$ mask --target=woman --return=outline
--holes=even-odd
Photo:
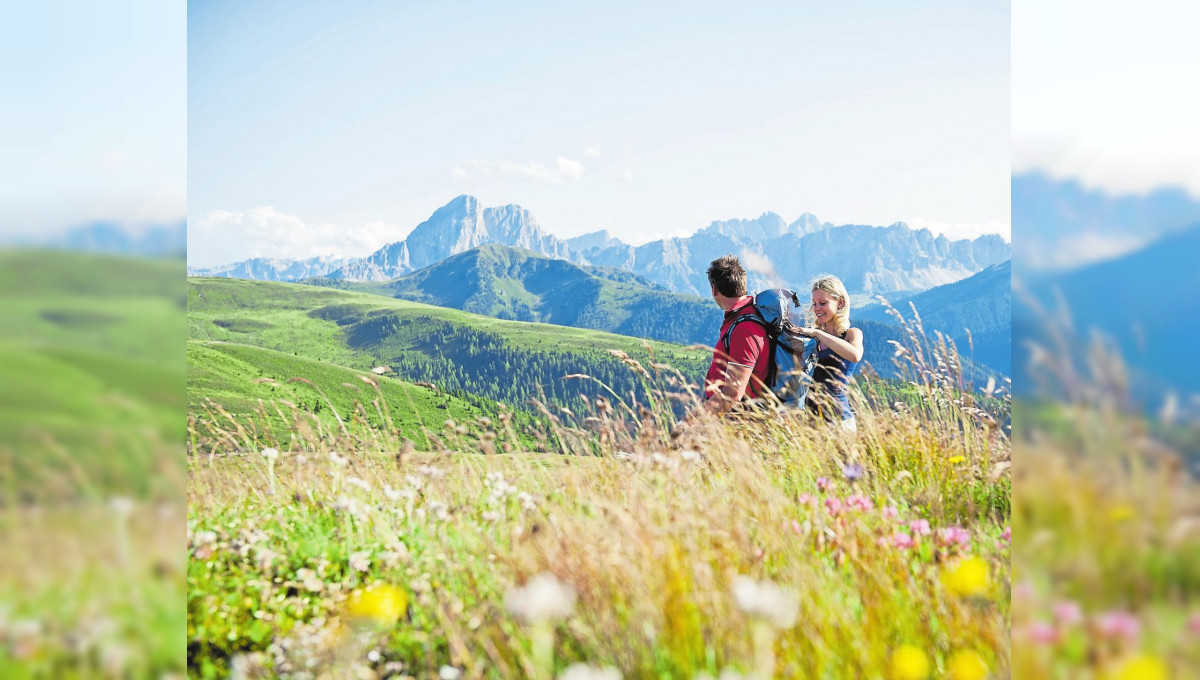
[[[808,410],[832,422],[839,422],[846,432],[857,432],[856,421],[847,396],[848,381],[855,371],[863,356],[863,332],[849,325],[850,301],[846,288],[836,276],[823,275],[812,282],[812,312],[815,317],[815,327],[800,328],[800,334],[817,339],[816,362],[813,372],[813,384],[809,391],[806,403]]]

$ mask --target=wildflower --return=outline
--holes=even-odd
[[[1052,625],[1043,621],[1035,621],[1028,625],[1025,631],[1029,640],[1038,645],[1053,645],[1059,643],[1059,631]]]
[[[434,501],[429,503],[428,509],[432,513],[433,517],[436,521],[446,521],[449,516],[449,511],[447,505],[441,502]]]
[[[849,465],[843,466],[842,471],[846,480],[852,482],[858,481],[864,475],[864,467],[858,464],[851,464]]]
[[[964,456],[959,455],[948,458],[948,462],[952,464],[957,464],[962,463],[966,460]]]
[[[921,649],[911,645],[902,645],[894,651],[891,657],[891,677],[895,680],[924,680],[929,676],[930,666],[927,656]]]
[[[680,455],[681,459],[686,462],[698,462],[703,455],[697,451],[691,450],[683,450]]]
[[[911,535],[902,531],[896,531],[888,539],[892,546],[901,549],[909,549],[915,546],[915,541]]]
[[[340,467],[344,467],[349,464],[349,459],[345,457],[341,456],[335,452],[330,452],[330,459],[336,466]]]
[[[936,534],[938,544],[948,547],[966,547],[970,541],[970,532],[960,527],[946,527],[938,530]]]
[[[387,584],[376,584],[366,588],[362,588],[352,591],[346,603],[346,611],[350,618],[373,621],[383,624],[393,624],[406,612],[408,603],[408,596],[403,590]]]
[[[959,650],[952,655],[946,664],[950,680],[984,680],[988,674],[988,667],[980,655],[971,650]]]
[[[1011,527],[1005,527],[1001,537],[1005,542],[1011,543]]]
[[[371,487],[367,482],[355,476],[348,476],[345,481],[350,484],[359,488],[364,491],[370,491]]]
[[[1109,638],[1116,638],[1120,637],[1128,639],[1136,638],[1140,631],[1140,623],[1134,615],[1123,611],[1112,611],[1098,616],[1096,620],[1096,626],[1099,633],[1103,636]]]
[[[831,485],[831,481],[826,477],[820,477],[816,480],[816,484],[819,491],[824,492],[828,490]]]
[[[1109,520],[1114,523],[1121,523],[1133,518],[1135,513],[1133,507],[1127,504],[1122,504],[1112,508],[1109,512],[1108,515]]]
[[[925,536],[931,534],[931,528],[928,520],[920,519],[922,520],[916,520],[909,522],[908,527],[914,536]]]
[[[1118,680],[1166,680],[1169,676],[1169,672],[1165,663],[1153,655],[1143,654],[1129,659],[1119,666],[1116,672],[1112,677]]]
[[[370,553],[361,551],[351,554],[348,561],[351,568],[357,572],[364,573],[370,569]]]
[[[301,568],[296,572],[296,577],[304,589],[310,592],[321,592],[325,587],[325,583],[321,580],[313,569],[305,568]]]
[[[881,513],[882,517],[886,520],[895,520],[898,516],[898,510],[895,506],[891,505],[887,505],[881,509]]]
[[[797,497],[797,501],[800,505],[807,506],[813,506],[816,502],[816,498],[810,494],[805,493],[801,494]]]
[[[536,504],[532,495],[526,492],[520,492],[517,496],[518,501],[519,501],[524,511],[529,512],[536,510]]]
[[[783,630],[793,627],[798,620],[799,602],[798,594],[793,590],[781,588],[771,580],[756,581],[749,576],[739,575],[733,579],[732,590],[737,606],[749,616],[765,620],[773,625],[776,629]]]
[[[462,673],[460,670],[452,666],[444,665],[439,669],[439,676],[440,680],[457,680],[461,677]]]
[[[481,516],[484,521],[490,523],[495,523],[500,520],[501,516],[500,512],[492,510],[488,510],[483,512]]]
[[[261,455],[271,463],[279,457],[279,451],[274,448],[267,448],[261,451]]]
[[[1060,601],[1054,605],[1053,610],[1055,620],[1062,626],[1072,626],[1082,622],[1082,611],[1078,603],[1071,601]]]
[[[622,675],[619,670],[610,666],[602,668],[597,668],[581,663],[576,663],[571,665],[559,676],[558,680],[622,680]]]
[[[542,573],[529,580],[524,587],[509,590],[505,597],[505,606],[515,617],[528,624],[537,624],[545,622],[551,622],[568,617],[572,613],[576,598],[576,592],[572,586],[560,582],[552,573]]]
[[[1190,632],[1194,634],[1200,635],[1200,613],[1194,613],[1189,619],[1187,625]]]
[[[942,570],[941,579],[944,587],[953,594],[961,597],[982,596],[989,586],[988,566],[984,560],[975,555],[959,560]]]
[[[871,502],[866,496],[859,494],[850,495],[846,500],[846,505],[848,508],[862,512],[867,512],[871,510],[873,506]]]
[[[134,501],[127,497],[122,497],[118,496],[110,499],[109,504],[112,509],[119,519],[123,520],[131,515],[134,509]]]
[[[826,498],[824,503],[826,511],[832,516],[837,516],[843,511],[843,504],[840,498],[831,496]]]

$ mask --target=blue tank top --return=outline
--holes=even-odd
[[[849,361],[837,354],[833,349],[826,347],[818,351],[812,377],[813,383],[807,403],[808,410],[819,415],[823,415],[828,420],[835,420],[833,416],[838,415],[842,421],[853,417],[847,394],[848,379],[855,373],[859,362]],[[836,413],[829,413],[828,399],[832,399]],[[846,331],[840,335],[844,339]]]

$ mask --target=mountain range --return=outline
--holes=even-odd
[[[304,281],[309,284],[369,293],[456,309],[502,319],[539,322],[617,333],[628,336],[709,347],[714,344],[723,315],[711,299],[670,292],[637,275],[618,269],[578,265],[524,249],[488,244],[454,256],[421,270],[386,282],[353,282],[324,278]],[[1002,324],[989,316],[988,331],[1003,329],[997,333],[976,332],[973,354],[964,340],[957,343],[960,351],[966,358],[968,377],[980,383],[988,370],[1007,373],[1009,361],[1007,303],[1007,299],[992,306],[995,317],[1004,316]],[[889,319],[855,315],[851,318],[867,338],[865,359],[885,378],[898,375],[891,360],[893,349],[888,340],[904,341],[902,330]],[[1007,265],[999,265],[966,280],[937,289],[936,301],[990,300],[1008,295]],[[976,320],[965,316],[974,310],[969,303],[948,308],[939,323],[958,330]],[[983,362],[985,355],[1000,365]]]
[[[675,292],[702,296],[709,293],[705,271],[712,259],[729,252],[743,257],[752,267],[751,288],[781,285],[801,286],[818,273],[836,271],[853,294],[910,293],[958,280],[1011,257],[1009,244],[995,234],[958,242],[898,222],[886,227],[859,225],[836,226],[807,213],[792,223],[770,211],[753,220],[718,221],[688,237],[678,237],[632,246],[603,231],[563,240],[543,230],[529,210],[513,205],[485,209],[474,197],[463,195],[452,200],[415,228],[405,239],[387,244],[369,256],[344,262],[320,258],[298,261],[248,261],[220,267],[188,270],[191,275],[290,281],[317,276],[353,282],[391,280],[488,243],[528,249],[542,255],[579,264],[622,268]]]
[[[186,220],[168,224],[151,224],[134,226],[103,220],[80,225],[62,234],[48,237],[25,239],[18,242],[20,246],[86,252],[117,254],[134,256],[182,258],[186,255]]]
[[[914,307],[927,336],[932,336],[935,330],[954,341],[960,353],[1007,375],[1011,369],[1011,351],[1010,332],[1012,313],[1011,279],[1012,265],[1011,260],[987,268],[972,276],[954,283],[936,287],[913,296],[889,301],[892,307],[907,319],[911,319]],[[894,317],[879,303],[864,308],[851,317],[857,320],[867,319],[894,324]]]
[[[1058,180],[1040,172],[1032,172],[1012,176],[1011,182],[1011,201],[1014,249],[1018,277],[1039,273],[1062,272],[1131,253],[1171,233],[1200,223],[1200,202],[1179,187],[1165,187],[1143,194],[1115,194],[1096,188],[1088,188],[1076,179]]]

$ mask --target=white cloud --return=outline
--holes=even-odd
[[[634,179],[634,175],[630,170],[625,170],[619,177],[624,181],[631,181]]]
[[[601,155],[601,150],[596,146],[586,146],[583,152],[583,155],[589,158],[599,158]]]
[[[920,217],[904,220],[913,229],[927,229],[935,234],[941,234],[952,240],[973,239],[985,234],[998,234],[1006,241],[1011,242],[1011,224],[1002,222],[949,222],[921,219]]]
[[[569,179],[579,179],[586,173],[584,163],[563,157],[558,157],[554,168],[541,163],[533,162],[521,163],[505,160],[471,159],[455,166],[451,171],[452,178],[459,180],[482,178],[495,178],[529,180],[554,184],[560,184]]]
[[[399,228],[377,220],[347,227],[330,223],[309,224],[297,216],[278,211],[273,206],[260,206],[243,211],[215,210],[189,222],[188,237],[188,265],[194,267],[204,267],[230,263],[256,257],[287,259],[300,259],[323,255],[339,257],[364,256],[387,243],[403,238]]]
[[[585,173],[585,167],[581,162],[563,157],[556,158],[558,173],[565,177],[573,179],[580,179]]]

